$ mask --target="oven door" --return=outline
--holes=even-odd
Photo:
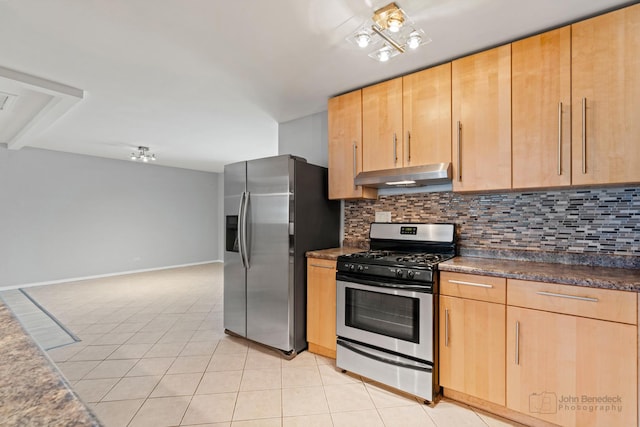
[[[423,287],[396,283],[386,283],[351,277],[347,279],[339,277],[337,281],[337,319],[336,327],[338,336],[420,360],[433,361],[433,294],[422,291]]]

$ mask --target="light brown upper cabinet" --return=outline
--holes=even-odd
[[[451,163],[451,62],[442,65],[407,75],[403,77],[403,138],[404,166],[416,166],[435,163]]]
[[[452,79],[453,191],[473,191],[507,189],[511,187],[511,46],[510,44],[452,61]]]
[[[451,64],[448,63],[371,86],[363,89],[363,170],[368,171],[445,162],[451,162]]]
[[[512,188],[527,188],[565,186],[571,185],[571,28],[568,26],[512,43]]]
[[[640,182],[640,64],[640,3],[623,9],[580,22],[572,25],[572,93],[573,115],[572,138],[572,184],[579,185]]]
[[[402,129],[402,77],[367,87],[362,89],[362,101],[363,129],[362,133],[364,149],[363,156],[363,171],[389,169],[402,166],[403,158]]]
[[[376,198],[377,190],[354,185],[354,178],[362,169],[362,90],[357,90],[328,100],[328,133],[329,199],[340,199]]]

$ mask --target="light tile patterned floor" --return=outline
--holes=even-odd
[[[336,369],[333,360],[305,352],[288,362],[275,352],[222,333],[222,264],[206,265],[34,288],[28,290],[35,299],[83,340],[78,343],[49,351],[51,357],[66,376],[79,396],[92,408],[107,427],[130,426],[306,426],[389,426],[472,426],[510,426],[514,424],[445,399],[432,408],[424,405],[417,399]]]

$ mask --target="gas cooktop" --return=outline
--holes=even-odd
[[[454,254],[445,254],[422,252],[406,252],[398,251],[373,250],[369,251],[354,253],[340,257],[342,261],[348,261],[354,263],[358,263],[384,265],[391,265],[407,267],[430,268],[440,262],[453,258]]]
[[[366,276],[368,280],[379,278],[392,278],[396,280],[406,280],[415,282],[430,283],[434,281],[438,263],[454,257],[456,252],[455,239],[455,228],[453,224],[382,223],[372,223],[370,231],[370,242],[371,250],[362,252],[339,256],[337,266],[338,274],[347,274],[353,276]]]

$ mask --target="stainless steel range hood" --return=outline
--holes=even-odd
[[[362,172],[357,175],[354,181],[356,185],[379,188],[417,187],[438,184],[450,183],[452,178],[451,163],[438,163],[428,165],[390,169],[374,171]]]

